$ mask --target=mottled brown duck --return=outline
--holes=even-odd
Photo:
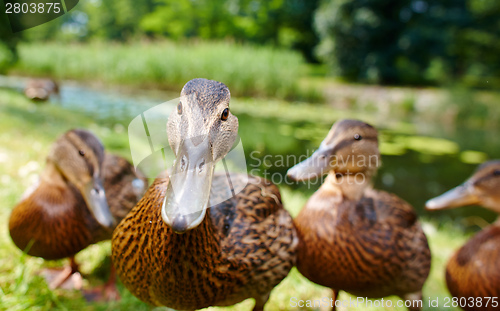
[[[24,93],[26,97],[32,100],[37,101],[47,101],[51,95],[59,95],[59,88],[57,84],[54,80],[46,78],[33,78],[28,80],[24,89]]]
[[[411,310],[419,310],[419,301],[422,297],[421,289],[429,273],[431,258],[427,240],[412,206],[393,194],[372,189],[370,182],[380,164],[380,155],[378,147],[378,134],[375,128],[359,120],[343,120],[335,123],[317,151],[309,158],[290,169],[287,175],[294,180],[310,180],[328,174],[322,185],[308,201],[294,221],[299,237],[299,246],[297,252],[297,267],[302,274],[313,282],[333,289],[334,302],[340,289],[361,297],[379,298],[391,295],[397,295],[404,299]]]
[[[191,310],[214,306],[232,305],[248,298],[256,299],[254,310],[262,310],[272,289],[284,278],[295,263],[296,234],[291,217],[282,205],[279,191],[276,186],[263,179],[242,175],[213,174],[215,164],[228,154],[237,137],[238,120],[229,110],[230,92],[224,84],[212,80],[196,79],[188,82],[182,90],[180,102],[171,114],[167,123],[168,140],[176,158],[168,178],[157,178],[139,203],[116,228],[112,241],[112,258],[119,276],[123,283],[135,296],[151,305],[161,305],[180,310]],[[229,189],[235,193],[231,198],[218,204],[221,194]],[[233,191],[241,186],[240,193]]]
[[[451,294],[459,299],[459,304],[466,310],[484,310],[491,311],[500,309],[500,220],[497,221],[479,232],[473,237],[452,256],[447,265],[446,272],[446,280],[448,288]],[[438,197],[429,200],[426,204],[427,210],[435,210],[452,208],[469,205],[480,205],[500,214],[500,160],[492,160],[482,164],[470,178],[462,184]]]
[[[114,227],[138,201],[146,185],[146,179],[134,171],[132,166],[125,159],[104,153],[103,145],[93,134],[85,130],[75,129],[64,134],[53,145],[46,161],[46,166],[40,176],[38,183],[31,187],[12,211],[9,222],[10,235],[17,246],[28,254],[50,260],[54,260],[70,257],[71,266],[62,271],[49,285],[53,288],[59,286],[78,270],[74,259],[74,255],[91,244],[111,238]]]

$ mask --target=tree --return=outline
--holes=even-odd
[[[77,6],[62,17],[24,32],[24,38],[28,40],[78,40],[82,41],[96,39],[122,41],[146,36],[150,38],[167,38],[175,40],[190,38],[199,38],[207,40],[221,40],[228,39],[240,42],[248,42],[258,44],[267,44],[300,50],[310,60],[314,60],[313,50],[318,40],[313,28],[313,14],[320,0],[146,0],[142,1],[124,0],[90,0],[80,1]]]
[[[229,38],[237,41],[261,44],[270,44],[298,49],[309,59],[313,59],[313,49],[318,40],[313,29],[313,13],[317,6],[319,0],[220,0],[216,1],[202,0],[159,0],[156,7],[141,20],[141,29],[149,34],[169,37],[174,39],[191,38],[216,39],[225,39]]]
[[[0,73],[5,73],[7,69],[11,66],[16,62],[18,58],[17,49],[17,44],[19,39],[19,35],[12,33],[9,21],[7,15],[3,12],[5,12],[4,6],[0,6],[3,9],[0,13]]]
[[[329,64],[332,70],[349,80],[390,84],[424,84],[441,82],[443,75],[458,78],[463,73],[463,55],[457,52],[457,44],[460,32],[471,24],[471,14],[468,9],[466,0],[445,0],[437,1],[415,0],[323,0],[316,13],[315,22],[321,41],[317,50],[319,57]],[[437,67],[439,72],[435,73]]]
[[[470,21],[457,35],[457,39],[452,51],[459,65],[455,68],[455,72],[462,75],[465,84],[469,86],[485,88],[500,88],[500,1],[471,0],[467,2],[471,15]]]

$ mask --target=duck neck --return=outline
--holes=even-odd
[[[40,177],[41,181],[49,185],[58,186],[64,186],[68,183],[66,181],[60,172],[54,164],[53,162],[47,161],[46,166]]]
[[[71,209],[77,206],[85,206],[85,203],[83,199],[76,188],[67,183],[67,182],[53,163],[47,162],[46,166],[40,175],[38,182],[27,190],[23,195],[23,199],[31,198],[31,202],[48,202],[51,204],[38,204],[32,205],[42,209],[46,212],[57,212],[64,213],[67,209]]]
[[[196,261],[201,264],[210,266],[218,261],[221,253],[221,248],[220,241],[214,227],[210,213],[210,209],[208,209],[204,219],[197,227],[182,234],[179,234],[172,232],[176,246],[175,247],[178,259],[191,262]]]
[[[345,199],[356,201],[360,199],[363,195],[366,189],[370,186],[373,174],[374,173],[370,171],[358,172],[354,174],[342,174],[330,171],[320,189],[323,190],[329,189],[329,191],[333,191]]]

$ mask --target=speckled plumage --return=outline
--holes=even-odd
[[[176,157],[172,168],[168,171],[169,179],[157,179],[137,205],[115,230],[112,240],[112,256],[119,276],[126,287],[138,298],[150,304],[184,310],[191,310],[214,306],[225,306],[234,304],[248,298],[256,299],[254,310],[262,310],[271,290],[284,278],[295,263],[296,233],[291,217],[282,206],[278,188],[265,179],[235,174],[213,175],[215,164],[226,156],[237,139],[238,119],[229,111],[230,91],[223,83],[204,79],[193,79],[184,86],[179,103],[167,121],[167,131],[169,143]],[[227,196],[229,189],[233,193],[230,199],[223,201]],[[243,189],[238,194],[234,189]]]
[[[211,80],[203,79],[193,79],[186,83],[181,92],[181,96],[194,96],[196,99],[196,103],[198,104],[198,108],[205,112],[206,115],[210,115],[213,110],[219,103],[229,101],[230,99],[230,92],[226,85],[220,82]],[[209,105],[205,104],[208,102],[212,104]]]
[[[157,179],[151,186],[141,201],[119,225],[115,231],[113,238],[113,260],[121,280],[130,291],[142,300],[153,305],[162,305],[181,310],[193,310],[215,305],[231,305],[248,298],[256,298],[255,310],[262,310],[270,292],[288,273],[295,262],[296,234],[290,215],[283,209],[279,192],[276,186],[262,178],[249,178],[249,184],[234,197],[209,209],[205,218],[199,226],[183,234],[177,234],[163,222],[160,213],[161,206],[169,179]],[[211,196],[215,196],[225,179],[225,175],[214,176]]]

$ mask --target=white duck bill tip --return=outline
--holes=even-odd
[[[206,208],[194,213],[187,215],[178,214],[170,218],[168,217],[165,206],[167,200],[165,199],[162,207],[161,214],[163,221],[173,229],[175,233],[180,234],[184,233],[189,230],[193,229],[199,225],[203,220],[206,214]]]

